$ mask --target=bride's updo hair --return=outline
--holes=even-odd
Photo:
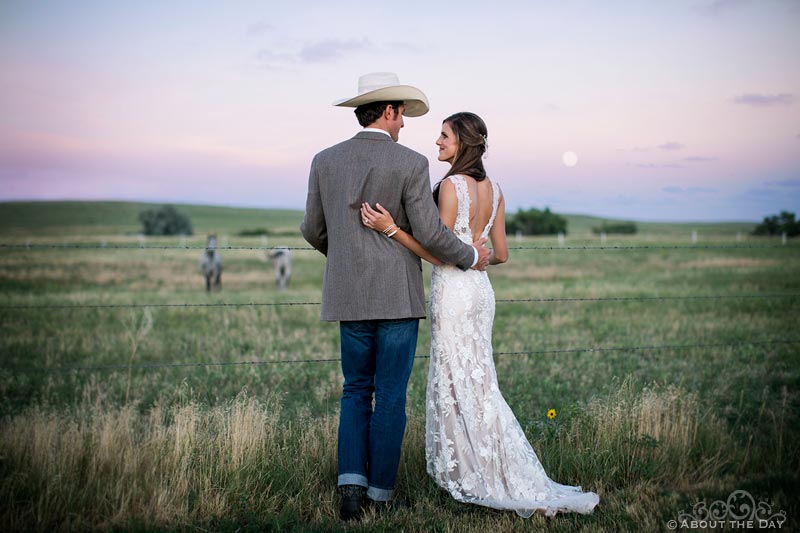
[[[459,112],[446,118],[443,122],[449,125],[455,136],[457,143],[457,150],[451,167],[443,179],[436,184],[433,191],[434,199],[438,206],[438,196],[441,183],[449,176],[458,175],[467,175],[478,181],[482,181],[487,177],[482,158],[488,149],[487,128],[483,120],[476,114],[469,112]]]

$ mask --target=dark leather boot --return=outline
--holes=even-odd
[[[341,520],[347,521],[359,518],[362,514],[366,495],[366,487],[355,485],[343,485],[339,487],[341,497],[340,516]]]

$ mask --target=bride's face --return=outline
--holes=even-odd
[[[445,122],[442,125],[441,133],[436,142],[436,143],[439,148],[438,160],[448,162],[452,164],[458,151],[458,143],[455,135],[449,123]]]

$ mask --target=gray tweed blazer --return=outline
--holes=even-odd
[[[359,209],[362,202],[368,202],[374,207],[378,202],[390,212],[398,226],[410,233],[428,250],[447,264],[453,264],[464,270],[473,265],[474,249],[460,240],[442,224],[431,195],[428,162],[424,156],[392,141],[388,135],[375,132],[360,132],[355,137],[322,151],[314,157],[310,172],[305,217],[300,229],[305,239],[326,257],[322,303],[321,320],[342,321],[425,317],[426,311],[421,262],[417,256],[398,243],[362,225]]]

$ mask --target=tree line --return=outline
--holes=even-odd
[[[565,217],[551,211],[548,206],[542,210],[532,208],[525,210],[519,209],[514,213],[507,214],[505,224],[507,234],[514,235],[518,233],[525,235],[544,235],[567,234],[568,222]],[[148,209],[140,212],[139,219],[142,225],[142,232],[146,235],[193,235],[192,224],[188,216],[179,212],[170,204],[158,208]],[[765,217],[763,221],[754,228],[753,235],[780,235],[784,233],[789,237],[800,235],[800,223],[792,212],[783,211],[779,214]],[[638,228],[634,222],[611,222],[603,221],[601,225],[591,229],[596,234],[635,234]],[[270,230],[260,229],[254,230],[242,230],[241,236],[260,235],[271,235]]]
[[[788,238],[800,235],[800,221],[795,220],[795,214],[787,211],[783,211],[779,214],[770,216],[764,218],[762,223],[756,226],[752,235],[768,235],[772,236],[786,234]]]

